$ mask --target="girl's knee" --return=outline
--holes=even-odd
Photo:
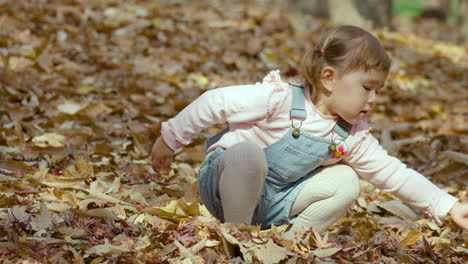
[[[344,196],[353,201],[357,199],[360,193],[360,186],[359,177],[356,172],[353,168],[347,165],[342,164],[338,164],[331,167],[333,171],[333,177],[338,185],[338,189],[341,196]]]
[[[229,168],[240,171],[247,171],[251,174],[259,175],[264,178],[265,175],[268,170],[266,158],[263,149],[259,146],[255,144],[249,143],[239,143],[225,150],[222,157],[219,170],[223,170]]]
[[[240,161],[244,163],[247,162],[261,163],[266,162],[266,158],[263,149],[259,146],[255,144],[244,142],[235,145],[229,148],[225,151],[223,155],[223,159],[228,159],[231,161]]]

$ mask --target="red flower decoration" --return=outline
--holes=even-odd
[[[342,145],[338,145],[337,144],[336,149],[333,155],[332,154],[332,158],[340,158],[344,155],[346,154],[345,147]]]

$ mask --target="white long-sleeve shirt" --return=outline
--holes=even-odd
[[[218,147],[228,148],[240,142],[249,142],[254,143],[264,148],[274,143],[284,136],[291,127],[291,121],[289,116],[292,99],[292,94],[288,84],[281,80],[279,71],[273,71],[266,76],[262,83],[224,87],[207,91],[184,109],[175,117],[162,124],[161,134],[163,138],[170,148],[175,150],[191,142],[192,135],[212,125],[226,122],[230,123],[230,131],[226,134],[207,151],[213,150]],[[359,176],[373,184],[378,188],[395,195],[413,207],[425,212],[438,224],[442,224],[443,219],[453,206],[457,199],[439,188],[425,177],[417,172],[409,168],[398,159],[389,155],[369,132],[370,128],[366,121],[358,121],[352,128],[349,136],[345,141],[349,148],[348,152],[342,158],[326,160],[325,166],[340,162],[347,164],[353,168]],[[317,110],[311,100],[309,90],[305,90],[307,119],[302,122],[301,131],[325,138],[331,138],[333,129],[339,117],[324,115]]]

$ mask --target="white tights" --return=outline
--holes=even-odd
[[[301,232],[308,229],[313,228],[318,232],[323,232],[329,227],[341,216],[346,213],[347,209],[352,205],[359,195],[359,180],[356,173],[351,167],[341,164],[335,164],[323,168],[316,174],[306,181],[293,204],[289,216],[298,215],[294,223],[285,234],[285,237],[292,237],[295,232]],[[264,152],[259,146],[249,143],[239,143],[224,151],[218,169],[220,177],[219,189],[225,222],[251,223],[256,204],[260,196],[263,182],[268,172],[267,164]]]

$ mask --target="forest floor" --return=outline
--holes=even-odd
[[[458,228],[448,218],[444,226],[437,226],[422,212],[414,211],[391,195],[380,191],[363,182],[360,198],[336,224],[322,235],[311,230],[293,239],[282,239],[283,226],[261,231],[257,226],[221,223],[209,214],[198,196],[196,174],[205,154],[202,144],[206,138],[220,129],[222,124],[203,131],[194,137],[192,143],[177,153],[169,171],[157,176],[150,167],[150,150],[163,122],[172,117],[206,90],[224,86],[259,82],[270,71],[279,69],[284,81],[297,81],[296,65],[301,55],[317,41],[319,35],[332,26],[329,22],[286,12],[276,5],[260,6],[251,2],[235,3],[228,1],[180,5],[141,1],[88,0],[46,1],[0,0],[0,245],[0,262],[7,263],[387,263],[466,263],[468,259],[468,233]],[[468,52],[466,48],[445,42],[438,42],[409,33],[375,30],[375,34],[392,57],[393,65],[385,88],[379,97],[377,108],[369,118],[374,134],[389,152],[454,196],[467,201],[468,107]],[[232,248],[236,246],[240,251],[236,256]]]

